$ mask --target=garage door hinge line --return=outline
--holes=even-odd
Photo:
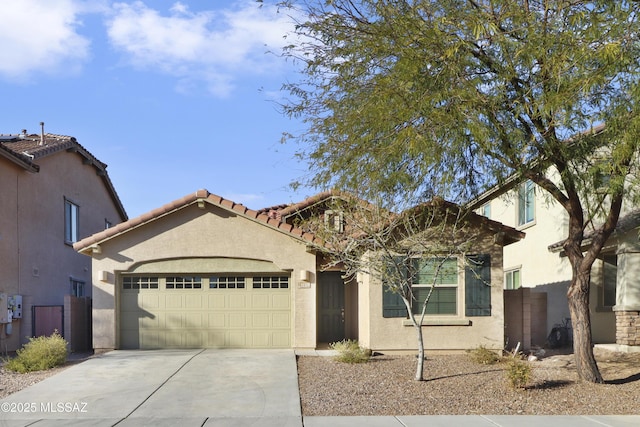
[[[189,363],[197,356],[207,349],[202,349],[197,353],[192,356],[186,361],[168,377],[152,392],[138,405],[128,414],[123,418],[113,425],[114,427],[131,416],[134,413],[143,405],[160,389],[179,372]]]

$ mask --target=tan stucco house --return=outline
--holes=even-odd
[[[30,336],[48,335],[56,328],[71,343],[71,350],[83,340],[89,343],[90,325],[89,310],[83,318],[70,307],[70,297],[89,299],[92,295],[91,262],[72,248],[73,243],[106,227],[126,220],[127,216],[106,170],[107,166],[96,158],[73,137],[46,133],[29,134],[25,131],[19,134],[0,135],[0,260],[0,343],[3,351],[17,350]]]
[[[297,212],[318,204],[327,194],[312,198],[299,204],[255,211],[200,189],[178,200],[77,242],[74,249],[93,258],[93,338],[96,351],[118,348],[281,348],[312,349],[346,338],[358,339],[363,345],[378,351],[410,350],[416,347],[413,329],[384,294],[382,286],[376,278],[364,276],[345,284],[340,271],[322,271],[317,237],[288,222],[286,212]],[[457,281],[449,285],[454,295],[453,307],[446,314],[429,316],[426,322],[427,349],[456,351],[482,345],[501,349],[503,343],[502,264],[502,247],[523,237],[522,233],[476,214],[478,250],[491,256],[487,266],[491,284],[484,296],[485,312],[469,311],[470,298],[463,268],[459,273]]]
[[[570,322],[567,294],[572,275],[571,264],[562,251],[562,244],[568,233],[568,216],[565,210],[532,182],[519,179],[515,176],[504,184],[492,188],[469,203],[468,207],[487,217],[525,232],[527,237],[504,249],[505,290],[506,294],[521,292],[520,299],[524,298],[527,315],[523,344],[524,348],[545,345],[553,328]],[[617,228],[605,245],[599,258],[592,267],[590,295],[590,311],[593,342],[624,351],[640,351],[640,211],[637,206],[625,203]],[[590,229],[587,225],[583,244],[585,248],[589,245]],[[549,172],[551,179],[557,179],[553,174]],[[518,304],[517,311],[524,305]],[[537,305],[542,299],[543,305]]]

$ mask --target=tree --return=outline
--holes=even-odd
[[[440,290],[437,286],[453,277],[457,284],[458,268],[465,266],[465,273],[482,282],[482,286],[490,286],[490,279],[484,278],[482,272],[490,271],[490,263],[485,254],[472,253],[479,242],[478,229],[470,226],[470,221],[465,212],[454,204],[438,199],[407,209],[398,215],[377,204],[368,203],[350,194],[341,193],[328,202],[324,214],[301,220],[299,225],[315,234],[319,239],[309,244],[323,254],[322,268],[340,267],[345,278],[355,278],[362,274],[370,275],[382,284],[385,294],[395,295],[401,299],[407,317],[411,322],[416,333],[418,356],[414,380],[421,382],[424,378],[424,364],[425,354],[423,334],[423,323],[432,295]],[[327,212],[340,213],[339,217],[328,216]],[[336,219],[341,223],[336,227]]]
[[[358,190],[370,199],[403,200],[406,194],[421,194],[425,200],[439,194],[452,201],[467,200],[487,187],[514,177],[535,182],[567,211],[570,226],[563,246],[572,267],[572,279],[567,293],[574,332],[574,351],[579,379],[594,382],[603,382],[593,354],[588,303],[591,267],[616,225],[625,199],[637,198],[640,100],[640,4],[631,1],[533,0],[330,0],[326,2],[288,2],[283,6],[300,9],[306,18],[297,22],[295,40],[284,55],[303,64],[302,80],[284,85],[292,96],[283,107],[286,114],[303,120],[306,129],[294,138],[300,145],[299,153],[312,167],[306,184]],[[585,226],[599,224],[592,231],[590,245],[584,250]]]

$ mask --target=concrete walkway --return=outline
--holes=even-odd
[[[360,427],[474,426],[535,427],[621,427],[640,426],[640,416],[465,416],[301,417],[295,356],[292,350],[211,350],[115,351],[93,357],[62,372],[0,401],[0,427],[35,426],[174,426],[211,426]]]

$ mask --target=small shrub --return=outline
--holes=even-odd
[[[487,348],[483,346],[479,346],[478,348],[471,350],[466,350],[470,358],[476,363],[486,365],[490,365],[498,363],[500,359],[499,355],[494,351]]]
[[[530,382],[532,375],[532,366],[526,361],[515,356],[508,359],[506,370],[507,381],[512,388],[523,388]]]
[[[16,357],[8,360],[4,366],[8,369],[16,372],[23,373],[35,371],[46,370],[64,364],[67,358],[67,343],[57,331],[48,337],[44,337],[30,338],[28,343],[24,345],[22,349],[17,350]]]
[[[340,362],[349,363],[363,363],[369,361],[372,352],[368,349],[360,347],[356,340],[342,340],[344,341],[335,342],[330,344],[330,348],[338,352],[338,355],[334,358]]]

